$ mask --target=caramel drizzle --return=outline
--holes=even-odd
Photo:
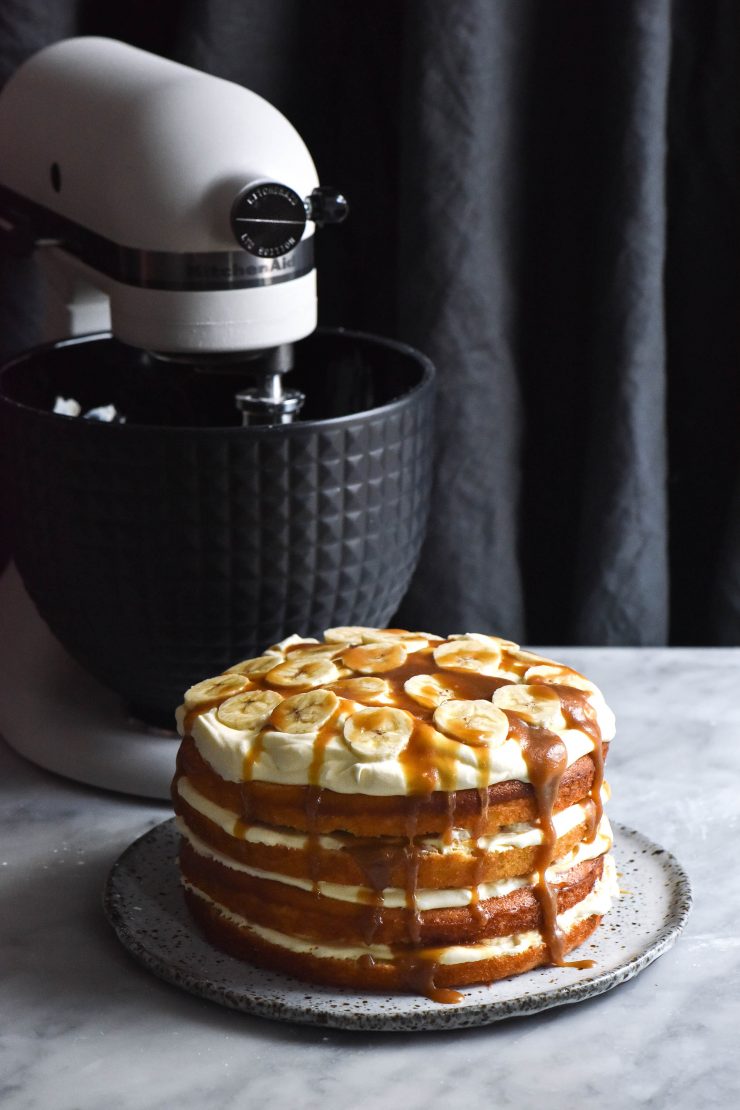
[[[585,693],[563,684],[548,684],[548,688],[555,690],[560,699],[562,711],[568,728],[580,729],[593,740],[592,758],[594,766],[594,772],[590,795],[593,806],[589,808],[589,826],[585,839],[589,843],[595,839],[603,814],[603,806],[601,791],[604,779],[604,762],[603,741],[594,710],[588,701]]]
[[[307,863],[307,870],[312,883],[313,892],[317,898],[322,896],[320,888],[320,833],[318,821],[324,789],[320,784],[327,746],[335,734],[337,720],[343,709],[343,702],[339,700],[334,712],[318,731],[313,746],[312,757],[307,774],[309,784],[305,796],[305,811],[308,829],[304,851]]]

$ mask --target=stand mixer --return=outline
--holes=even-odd
[[[312,159],[298,133],[274,107],[246,89],[111,40],[81,37],[46,47],[23,65],[0,93],[0,243],[15,253],[41,248],[48,288],[47,344],[13,361],[0,376],[3,461],[13,492],[12,553],[28,597],[11,569],[0,586],[0,604],[9,622],[0,659],[0,728],[14,748],[44,766],[90,784],[166,797],[176,741],[164,735],[185,686],[294,632],[314,634],[329,624],[386,624],[406,590],[423,537],[430,488],[432,369],[427,359],[404,345],[342,330],[318,331],[313,247],[315,227],[343,220],[348,203],[336,190],[320,186]],[[86,410],[112,405],[117,422],[103,424],[64,414],[68,397]]]

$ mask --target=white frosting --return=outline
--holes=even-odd
[[[377,944],[344,946],[315,943],[254,924],[220,904],[184,879],[182,884],[195,895],[215,907],[223,917],[243,931],[252,933],[269,943],[293,952],[307,954],[316,958],[357,960],[368,955],[379,961],[392,962],[395,956],[389,946]],[[492,938],[472,945],[461,945],[429,950],[420,949],[417,954],[419,958],[447,965],[455,965],[482,961],[499,956],[516,954],[543,943],[543,937],[539,931],[532,930],[503,937]],[[610,909],[619,892],[613,856],[605,856],[603,877],[596,882],[586,898],[557,917],[557,925],[566,933],[592,915],[603,915]]]
[[[389,887],[377,894],[370,888],[324,881],[315,884],[309,880],[255,868],[227,856],[206,844],[190,830],[182,819],[177,817],[178,829],[198,854],[214,861],[224,867],[256,878],[284,884],[307,891],[315,891],[327,898],[357,904],[373,904],[377,896],[379,905],[392,909],[407,907],[407,895],[405,889]],[[515,890],[532,885],[538,877],[534,874],[482,883],[475,888],[468,887],[441,889],[416,889],[414,896],[415,908],[420,911],[461,907],[503,896]],[[606,854],[612,846],[612,835],[608,821],[604,816],[593,842],[582,842],[548,869],[545,875],[547,881],[555,884],[563,873],[577,864]]]
[[[244,782],[246,765],[252,780],[277,784],[304,786],[309,784],[339,793],[378,796],[408,795],[411,791],[405,768],[395,753],[391,757],[366,760],[355,755],[343,738],[342,728],[345,717],[364,707],[358,703],[347,700],[335,724],[334,732],[323,750],[320,767],[316,768],[313,761],[317,734],[241,730],[222,723],[218,718],[218,707],[210,708],[195,718],[192,724],[192,735],[200,755],[222,779],[231,782]],[[434,731],[434,756],[429,765],[438,768],[436,784],[431,783],[429,788],[450,791],[476,789],[509,780],[529,782],[529,773],[518,741],[512,737],[488,749],[488,768],[482,775],[479,749]],[[573,674],[574,685],[586,695],[594,712],[604,741],[614,736],[614,717],[597,688],[582,676]],[[566,746],[568,767],[593,750],[594,744],[590,736],[581,730],[564,728],[555,730]],[[520,683],[528,680],[513,669],[515,664],[557,669],[550,661],[528,652],[513,653],[511,669],[498,669],[497,676]],[[300,638],[292,637],[269,650],[277,652],[291,644],[300,643]],[[185,713],[182,706],[177,713],[178,730],[183,733]],[[473,640],[486,644],[492,638],[470,634]],[[568,673],[563,673],[563,682],[567,685]],[[393,704],[388,698],[382,698],[383,703]],[[281,692],[291,694],[287,686]]]
[[[237,839],[251,843],[283,847],[295,850],[304,850],[309,842],[308,836],[302,833],[260,824],[244,825],[235,813],[215,803],[196,790],[187,777],[178,779],[177,790],[180,796],[194,810],[211,821],[227,834]],[[445,854],[460,853],[477,847],[491,853],[501,853],[511,849],[535,846],[542,842],[543,832],[535,823],[518,823],[503,827],[494,834],[480,837],[475,841],[471,840],[469,831],[465,829],[452,829],[452,844],[446,844],[441,837],[425,836],[418,841],[422,848]],[[553,816],[553,823],[557,837],[560,838],[583,821],[586,815],[586,806],[577,803]],[[318,837],[318,844],[324,850],[341,850],[352,838],[323,835]],[[602,801],[608,801],[609,788],[605,783],[602,789]]]
[[[406,795],[409,791],[403,766],[394,758],[368,763],[359,761],[340,736],[336,735],[326,744],[318,777],[314,785],[339,793],[381,796]],[[252,780],[289,785],[307,785],[316,735],[312,733],[295,734],[267,731],[262,734],[260,754],[250,767]],[[259,734],[230,728],[219,721],[214,708],[196,718],[191,732],[200,754],[222,779],[232,782],[243,782],[245,765]],[[528,770],[518,743],[511,738],[491,752],[488,775],[482,783],[476,749],[438,734],[441,747],[453,749],[456,757],[454,782],[446,788],[454,790],[473,789],[510,780],[529,782]],[[569,766],[594,749],[591,738],[579,730],[561,730],[558,734],[565,744]]]

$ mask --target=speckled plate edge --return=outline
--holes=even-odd
[[[215,949],[205,941],[190,918],[181,893],[175,860],[178,836],[172,819],[148,831],[124,851],[110,871],[104,894],[104,911],[122,945],[153,974],[187,991],[227,1007],[269,1019],[361,1031],[410,1032],[481,1026],[508,1018],[527,1015],[594,997],[634,977],[673,945],[686,924],[692,902],[689,878],[675,857],[637,831],[615,824],[615,851],[621,886],[627,890],[588,944],[579,949],[579,955],[594,958],[596,966],[588,971],[546,967],[491,985],[466,989],[461,1004],[443,1006],[418,996],[369,994],[318,987],[244,964]]]

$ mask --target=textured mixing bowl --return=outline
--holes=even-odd
[[[10,485],[12,551],[29,594],[56,637],[86,669],[122,696],[140,717],[168,725],[186,687],[296,630],[308,635],[337,624],[385,625],[398,606],[415,567],[425,528],[431,477],[433,370],[428,360],[409,347],[361,334],[327,329],[297,344],[294,383],[308,395],[303,421],[280,428],[241,428],[233,406],[234,376],[201,372],[156,361],[103,335],[67,341],[30,352],[7,366],[0,377],[0,415],[5,476]],[[102,424],[51,412],[57,395],[76,398],[84,409],[111,402],[128,417],[126,424]]]

